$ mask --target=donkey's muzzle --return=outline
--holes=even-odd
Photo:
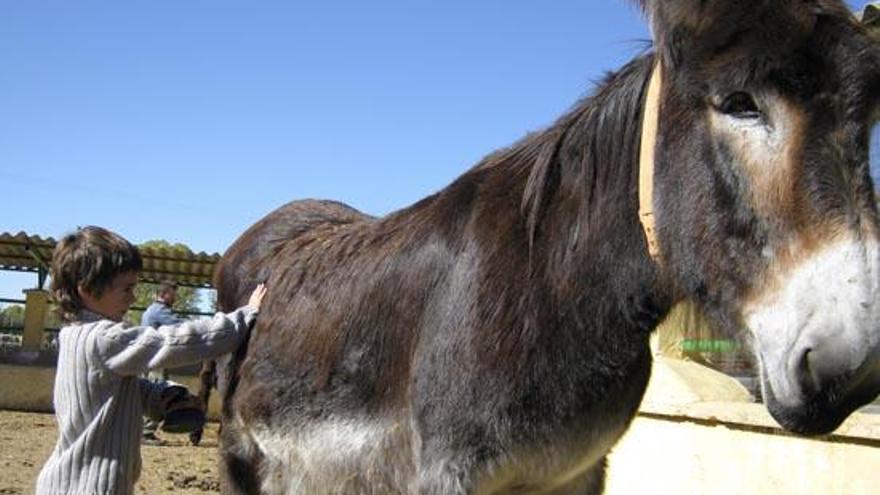
[[[784,400],[776,394],[762,369],[764,399],[769,411],[782,427],[793,432],[806,435],[816,435],[830,433],[840,425],[853,411],[875,399],[880,391],[880,378],[870,358],[862,362],[862,366],[853,369],[852,354],[843,341],[830,340],[820,343],[813,343],[793,350],[793,357],[789,371],[791,380],[799,385],[793,389],[799,391],[799,399],[794,401],[789,397]]]

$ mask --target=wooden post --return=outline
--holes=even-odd
[[[39,352],[41,347],[46,316],[48,309],[48,292],[40,289],[28,289],[23,291],[26,297],[25,305],[24,326],[22,341],[22,352]]]
[[[696,304],[689,300],[685,300],[674,305],[667,316],[658,326],[656,330],[657,338],[657,347],[656,352],[660,355],[671,358],[682,359],[686,357],[689,351],[694,351],[690,347],[703,341],[707,343],[719,337],[712,332],[711,325]],[[689,348],[686,344],[692,344]]]
[[[680,303],[673,306],[667,316],[657,327],[655,331],[657,338],[657,354],[668,358],[683,359],[683,350],[681,344],[685,337],[686,314],[685,303]]]

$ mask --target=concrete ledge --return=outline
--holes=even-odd
[[[769,434],[798,437],[782,429],[762,404],[755,403],[748,391],[733,378],[695,363],[656,357],[649,386],[638,412],[643,417],[674,422],[690,422],[713,425],[723,425],[742,430],[763,431]],[[832,434],[816,438],[837,441],[847,438],[876,442],[880,446],[880,415],[855,412]]]
[[[729,428],[759,432],[776,435],[799,437],[782,429],[770,415],[762,404],[719,402],[703,402],[675,406],[669,405],[658,406],[648,404],[641,407],[638,414],[642,417],[673,422],[688,422],[712,425],[723,425]],[[857,441],[861,443],[873,443],[880,448],[880,415],[861,413],[857,411],[850,416],[834,433],[812,438],[819,441]]]

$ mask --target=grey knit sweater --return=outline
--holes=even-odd
[[[141,467],[140,444],[144,407],[149,411],[159,407],[157,388],[137,376],[150,369],[187,365],[231,352],[241,343],[257,312],[253,308],[245,307],[234,312],[172,326],[151,327],[133,326],[109,320],[90,312],[82,312],[78,321],[64,327],[59,334],[59,355],[54,388],[54,403],[59,435],[56,447],[40,472],[36,485],[36,495],[132,495]]]

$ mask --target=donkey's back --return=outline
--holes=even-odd
[[[288,203],[267,215],[243,233],[227,251],[218,266],[214,278],[214,285],[218,291],[218,304],[221,309],[230,311],[247,301],[247,297],[256,285],[267,280],[271,272],[273,259],[286,246],[292,243],[306,241],[301,237],[313,232],[317,229],[333,229],[363,222],[369,222],[372,218],[342,203],[325,200],[300,200]]]
[[[427,301],[439,282],[434,275],[441,273],[439,252],[419,240],[411,229],[393,228],[338,202],[308,200],[291,202],[266,216],[236,241],[219,264],[216,279],[222,309],[241,306],[254,286],[265,280],[273,290],[263,306],[257,332],[223,369],[224,441],[226,488],[233,493],[410,493],[415,479],[414,434],[408,396],[414,346]],[[436,283],[424,283],[433,277]]]

